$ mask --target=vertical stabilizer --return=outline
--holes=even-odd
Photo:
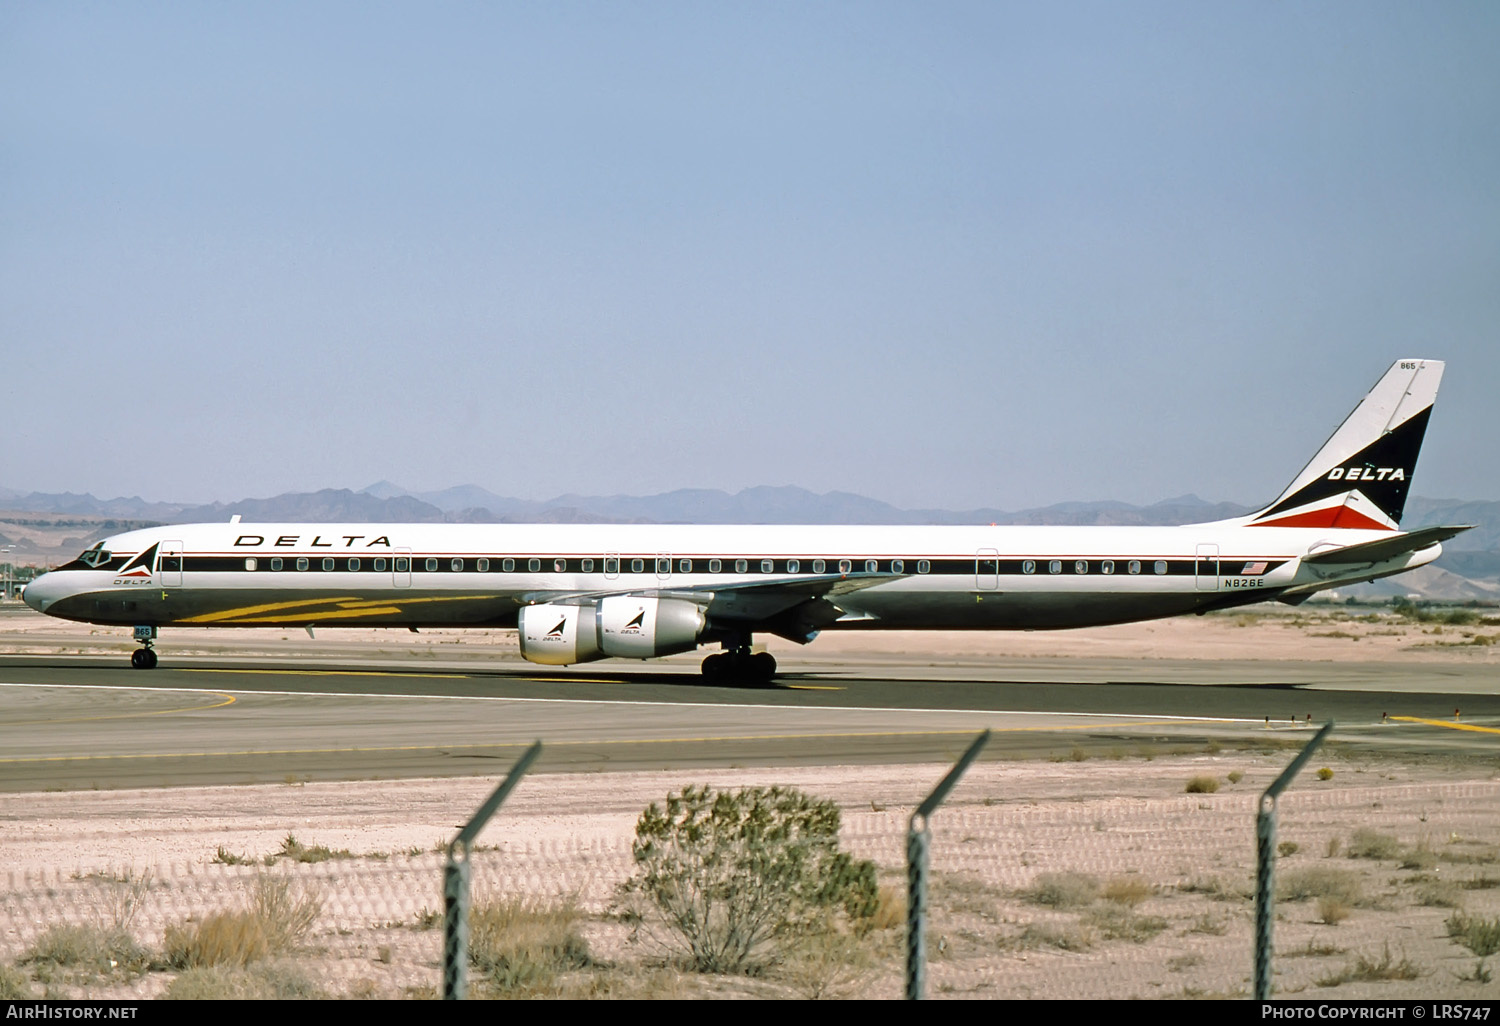
[[[1402,516],[1408,491],[1444,367],[1442,361],[1407,359],[1397,360],[1275,502],[1238,522],[1253,526],[1348,528],[1397,530]]]

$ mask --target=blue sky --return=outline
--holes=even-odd
[[[1272,497],[1394,358],[1420,355],[1450,362],[1414,491],[1421,495],[1500,499],[1500,71],[1500,8],[1491,3],[883,3],[89,4],[0,4],[0,374],[12,403],[0,459],[0,486],[201,501],[393,480],[417,490],[468,482],[520,497],[777,484],[855,491],[906,506],[1022,508],[1067,500],[1151,501],[1187,492],[1245,503]]]

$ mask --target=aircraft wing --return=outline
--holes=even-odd
[[[843,613],[834,604],[837,597],[897,579],[901,576],[887,573],[852,572],[847,574],[802,575],[695,587],[652,587],[642,582],[639,586],[581,592],[539,592],[525,596],[524,601],[570,604],[585,604],[610,595],[629,594],[634,595],[649,594],[664,598],[681,598],[702,603],[709,618],[719,621],[766,623],[799,608],[814,604],[819,607],[816,619],[831,622]]]
[[[1317,552],[1302,558],[1303,563],[1329,563],[1333,564],[1381,562],[1411,552],[1416,552],[1454,537],[1476,525],[1461,525],[1457,526],[1434,526],[1394,535],[1390,537]]]

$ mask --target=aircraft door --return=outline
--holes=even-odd
[[[408,588],[411,584],[411,549],[407,547],[396,547],[393,552],[393,586],[399,588]]]
[[[157,568],[160,587],[179,587],[183,586],[183,569],[184,561],[182,541],[163,541],[159,547]]]
[[[656,578],[661,582],[666,582],[670,579],[672,571],[672,558],[670,553],[659,552],[656,557],[655,566]]]
[[[603,558],[603,572],[606,580],[616,580],[619,576],[620,560],[620,556],[618,552],[605,552]]]
[[[998,551],[991,548],[982,548],[976,552],[976,588],[980,590],[996,590],[999,586],[999,564]]]
[[[1207,543],[1199,543],[1196,549],[1195,578],[1197,591],[1210,592],[1219,591],[1219,552],[1217,544]]]

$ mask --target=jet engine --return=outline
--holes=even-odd
[[[518,621],[521,655],[529,661],[550,665],[567,665],[609,657],[644,659],[693,650],[707,622],[702,607],[690,601],[620,594],[582,605],[542,604],[521,608]]]

